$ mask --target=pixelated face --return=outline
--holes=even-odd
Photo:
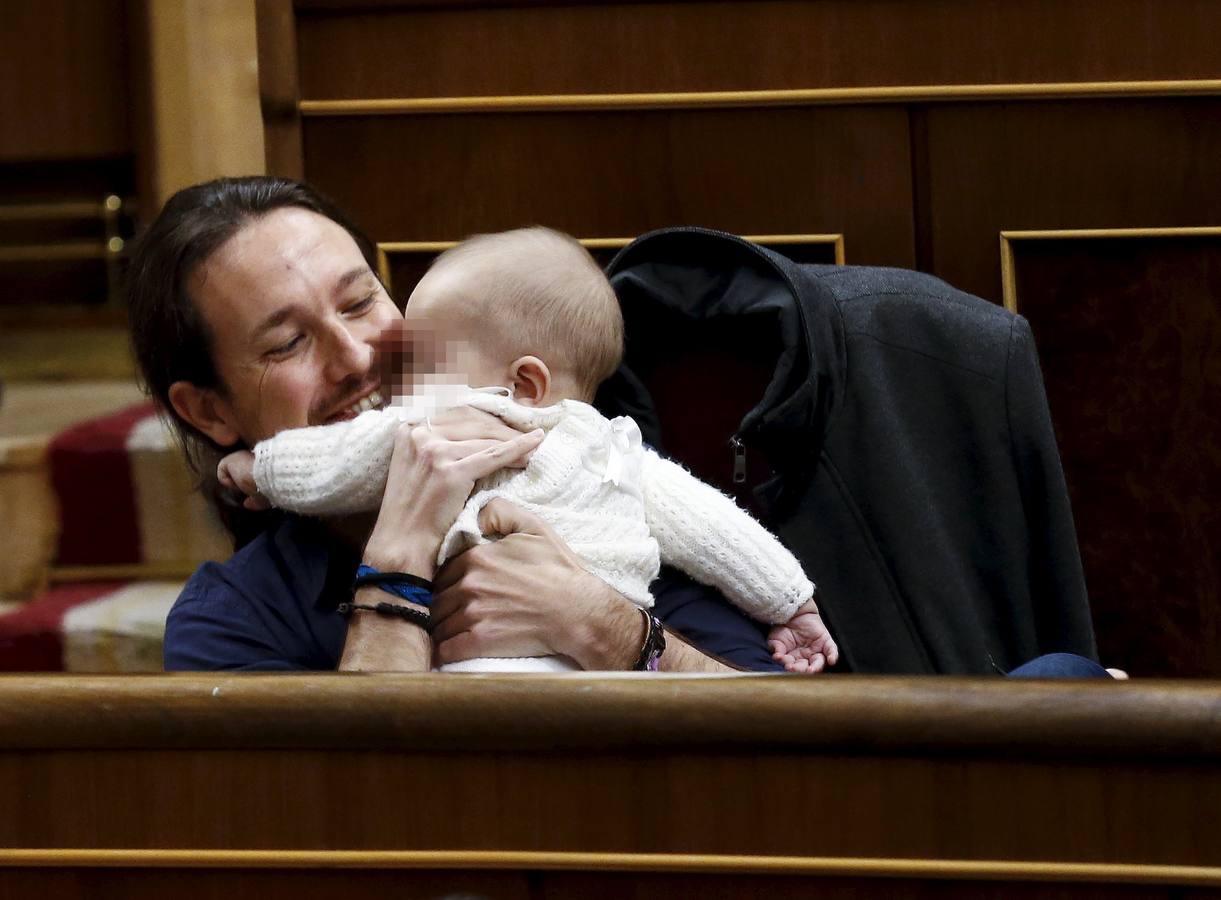
[[[479,323],[463,313],[464,306],[470,303],[473,286],[459,274],[435,270],[424,277],[409,299],[404,320],[405,337],[402,343],[406,354],[397,369],[402,375],[401,386],[394,388],[395,396],[421,390],[430,383],[468,384],[475,387],[482,387],[507,384],[507,360],[496,359],[485,340],[477,340],[472,331]]]
[[[374,365],[374,346],[380,333],[401,320],[398,310],[366,262],[352,237],[339,224],[300,207],[276,210],[246,226],[192,273],[190,291],[214,338],[213,358],[225,388],[226,412],[240,436],[250,445],[283,429],[350,419],[378,402],[379,377]]]

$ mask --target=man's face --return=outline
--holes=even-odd
[[[213,358],[225,390],[216,393],[216,417],[250,446],[286,428],[327,423],[352,418],[368,406],[379,385],[373,362],[373,343],[380,332],[400,318],[399,312],[365,261],[353,239],[342,227],[322,216],[298,207],[276,210],[241,229],[191,275],[189,290],[214,339]]]

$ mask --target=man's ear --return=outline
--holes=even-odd
[[[533,356],[524,356],[511,363],[509,371],[514,400],[526,406],[546,406],[552,385],[552,377],[548,367],[541,359]]]
[[[187,381],[178,381],[171,385],[168,393],[171,404],[180,417],[221,447],[228,447],[238,443],[240,436],[234,424],[235,419],[229,406],[214,389],[201,388]]]

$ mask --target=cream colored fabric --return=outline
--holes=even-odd
[[[478,526],[478,514],[492,498],[503,498],[534,513],[548,523],[592,572],[640,607],[653,606],[648,587],[663,560],[717,589],[749,615],[768,623],[784,623],[814,592],[796,560],[777,540],[730,499],[642,445],[638,427],[628,417],[608,420],[587,404],[568,399],[545,409],[523,406],[494,391],[467,391],[450,399],[495,414],[518,429],[543,428],[548,433],[524,470],[505,470],[479,482],[440,546],[438,563],[485,539]],[[366,511],[379,506],[397,428],[404,422],[417,423],[447,405],[429,401],[364,413],[350,422],[284,432],[256,447],[255,479],[262,494],[280,508],[309,513]],[[461,667],[467,671],[493,671],[496,664],[474,661]]]
[[[194,486],[194,482],[168,425],[158,416],[150,416],[137,423],[129,434],[126,445],[135,495],[135,503],[141,543],[141,558],[144,563],[181,564],[186,569],[204,560],[223,560],[231,553],[231,541],[212,508]]]
[[[162,648],[166,619],[174,602],[184,586],[182,582],[164,581],[129,583],[106,597],[77,606],[66,613],[63,622],[63,658],[65,671],[107,673],[163,671]]]
[[[59,512],[46,462],[46,438],[38,437],[0,438],[0,529],[4,536],[4,547],[0,555],[0,600],[28,600],[45,585],[48,570],[55,556],[59,532]]]

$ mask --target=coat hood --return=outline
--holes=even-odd
[[[761,345],[765,359],[775,360],[769,383],[737,426],[736,435],[747,445],[762,450],[776,471],[814,465],[821,436],[834,404],[835,371],[843,365],[842,327],[833,299],[802,266],[740,237],[708,229],[680,228],[647,233],[622,250],[608,267],[608,275],[620,300],[625,319],[626,347],[624,363],[599,394],[599,405],[605,412],[629,414],[637,419],[647,442],[660,446],[660,431],[652,397],[638,373],[648,369],[649,357],[666,352],[680,357],[710,328],[724,334],[739,334],[744,342]]]

